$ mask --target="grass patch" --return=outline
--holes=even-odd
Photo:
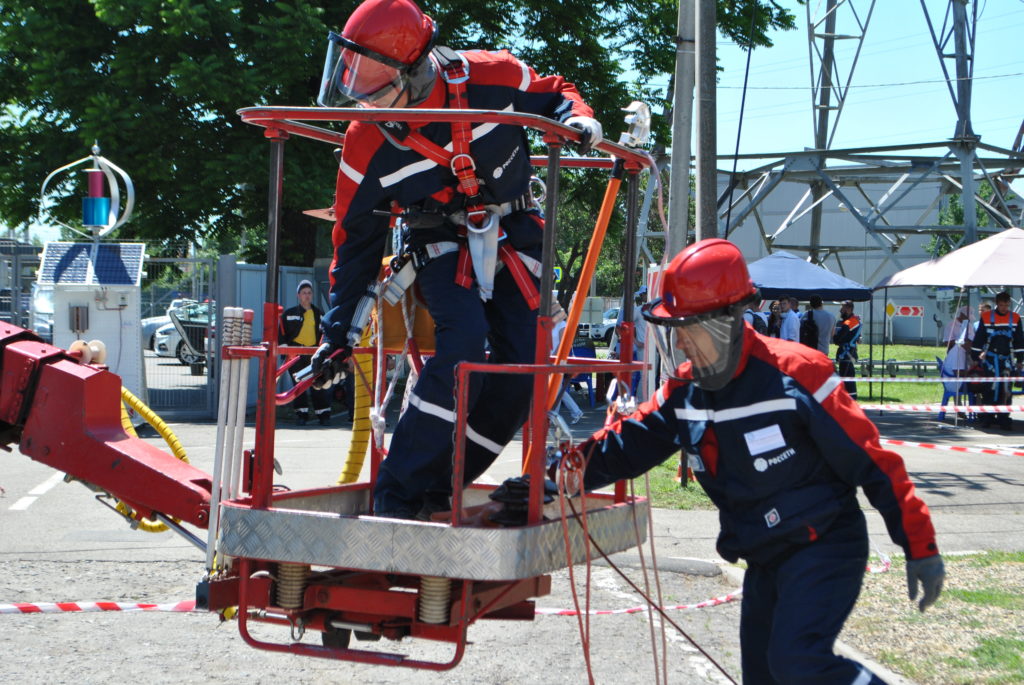
[[[989,566],[1008,562],[1024,564],[1024,552],[1010,551],[992,551],[981,555],[967,555],[965,557],[972,566]]]
[[[890,572],[867,575],[855,610],[848,620],[840,639],[874,658],[881,663],[923,685],[1024,683],[1024,641],[1020,633],[1020,617],[1024,602],[1024,554],[1015,551],[945,556],[946,588],[936,604],[923,614],[907,600],[903,559],[894,559]]]
[[[1024,609],[1024,595],[991,588],[979,589],[967,589],[951,588],[945,593],[951,597],[955,597],[966,603],[983,605],[1009,609]]]
[[[883,353],[882,345],[876,344],[871,351],[870,359],[877,363],[889,360],[904,361],[923,360],[933,364],[926,373],[926,378],[931,377],[936,381],[917,383],[858,383],[858,401],[862,403],[885,403],[912,404],[935,403],[941,400],[943,392],[942,386],[938,384],[939,372],[934,363],[936,357],[943,359],[947,351],[944,346],[898,345],[886,345]],[[869,347],[862,343],[858,348],[861,360],[867,360],[869,356]],[[914,374],[902,372],[896,378],[917,378]],[[876,370],[876,375],[883,375],[880,371]]]
[[[715,507],[701,486],[695,482],[688,482],[683,486],[676,481],[679,459],[670,459],[649,471],[652,503],[655,507],[679,510],[708,509],[714,509]]]
[[[1024,640],[1000,637],[981,639],[981,644],[970,652],[981,666],[986,667],[1008,665],[1017,670],[1024,669]]]

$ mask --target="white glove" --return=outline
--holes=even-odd
[[[576,144],[578,153],[581,155],[587,154],[595,144],[601,141],[603,137],[603,129],[600,123],[594,118],[582,116],[574,116],[567,119],[564,123],[569,126],[578,129],[581,133],[581,140]]]

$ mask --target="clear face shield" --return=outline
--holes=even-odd
[[[360,106],[370,108],[382,108],[393,107],[409,86],[409,71],[414,68],[361,46],[331,31],[328,37],[328,48],[317,101],[319,105],[329,107]]]
[[[662,363],[664,374],[669,377],[682,380],[679,374],[680,366],[687,361],[691,362],[693,383],[705,390],[714,391],[723,388],[732,378],[739,364],[742,355],[744,326],[741,312],[748,302],[737,303],[727,308],[704,314],[680,318],[665,318],[653,314],[654,308],[662,302],[659,298],[645,305],[642,310],[644,318],[655,325],[651,329]]]

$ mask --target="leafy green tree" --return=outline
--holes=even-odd
[[[241,122],[235,110],[252,105],[312,106],[318,85],[327,29],[339,29],[357,1],[267,0],[4,0],[0,21],[0,169],[0,222],[25,227],[38,215],[38,187],[50,170],[86,155],[94,141],[134,179],[137,195],[135,218],[118,235],[148,241],[151,252],[182,253],[190,242],[221,251],[239,250],[255,262],[264,253],[269,151],[258,130]],[[668,96],[655,85],[672,70],[675,52],[676,1],[654,0],[432,0],[423,6],[439,23],[441,41],[454,47],[510,48],[541,73],[560,73],[576,83],[615,137],[621,108],[637,95],[657,105]],[[306,264],[329,253],[329,223],[303,216],[302,211],[331,204],[336,166],[325,144],[296,139],[286,146],[281,261]],[[720,26],[725,35],[768,46],[767,30],[793,27],[793,16],[773,0],[719,0]],[[82,183],[65,177],[51,212],[69,224],[77,220]],[[595,207],[601,194],[590,181],[566,185],[566,202]],[[578,241],[587,221],[566,220],[568,246]],[[668,121],[656,119],[655,140],[668,143]],[[585,215],[586,209],[572,209],[567,216]],[[621,230],[610,239],[621,242]]]

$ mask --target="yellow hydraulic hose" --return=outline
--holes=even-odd
[[[374,379],[373,368],[373,356],[369,354],[355,354],[352,361],[362,373],[356,370],[353,380],[354,393],[353,421],[350,446],[347,458],[337,482],[343,484],[356,482],[362,469],[373,432],[370,414],[372,387],[366,387],[362,379],[367,378],[372,385]],[[367,326],[360,343],[361,348],[370,345],[371,336],[370,327]]]
[[[121,411],[122,426],[127,434],[137,438],[136,433],[125,404],[131,407],[151,425],[163,438],[171,450],[174,456],[185,463],[189,463],[183,447],[178,439],[165,422],[137,397],[126,388],[122,387],[121,394],[122,398]],[[138,521],[138,529],[145,532],[164,532],[169,528],[161,522],[156,522],[140,517],[125,503],[117,501],[116,509],[123,515]]]

